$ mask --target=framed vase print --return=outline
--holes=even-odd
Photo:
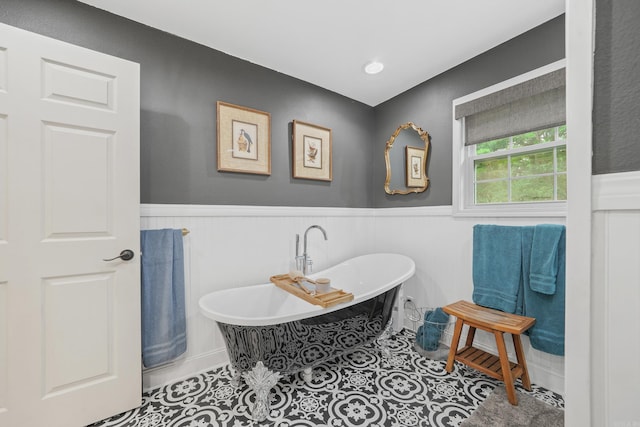
[[[271,118],[269,113],[249,108],[218,101],[217,106],[217,165],[218,171],[236,172],[267,175],[271,175],[271,155],[270,124]]]

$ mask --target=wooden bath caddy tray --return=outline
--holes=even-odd
[[[287,273],[270,277],[270,281],[280,288],[312,304],[322,306],[324,309],[335,305],[353,300],[354,296],[352,293],[345,292],[344,290],[331,288],[330,292],[323,293],[319,293],[315,295],[308,294],[298,287],[297,283],[293,281]]]

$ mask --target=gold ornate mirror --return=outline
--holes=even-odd
[[[399,126],[386,143],[385,151],[386,177],[384,189],[387,194],[401,194],[420,193],[427,189],[429,182],[426,169],[430,140],[430,135],[412,122],[408,122]],[[391,174],[394,169],[395,175]]]

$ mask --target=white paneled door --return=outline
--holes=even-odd
[[[139,65],[0,24],[0,427],[42,426],[81,426],[137,406],[141,398],[139,234]],[[130,260],[102,261],[119,255],[126,248],[136,255]]]

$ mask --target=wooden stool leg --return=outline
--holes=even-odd
[[[474,339],[475,335],[476,329],[475,327],[469,325],[469,329],[467,335],[465,345],[467,347],[471,347],[473,344]]]
[[[503,333],[499,331],[494,331],[495,338],[501,364],[502,376],[509,402],[513,405],[517,405],[518,403],[516,393],[515,394],[514,382],[506,349]]]
[[[457,318],[455,326],[454,333],[451,344],[447,362],[446,367],[446,372],[452,372],[456,353],[461,335],[463,324],[463,319]]]
[[[523,371],[521,379],[523,386],[526,390],[531,391],[531,384],[527,366],[522,347],[520,335],[514,334],[512,337],[517,359],[517,362],[521,367]]]

